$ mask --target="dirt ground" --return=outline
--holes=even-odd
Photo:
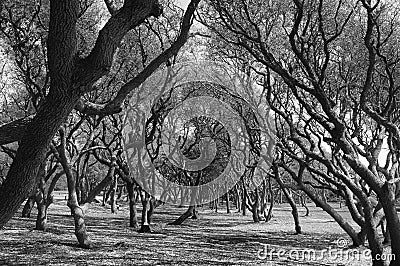
[[[157,208],[154,215],[151,234],[141,234],[128,227],[129,219],[129,211],[126,202],[120,202],[120,211],[116,214],[111,214],[108,207],[102,207],[98,204],[92,205],[86,218],[87,228],[95,248],[88,250],[78,248],[74,234],[73,221],[62,193],[57,193],[55,203],[49,208],[49,230],[44,232],[34,230],[36,212],[33,211],[31,218],[22,218],[19,211],[0,233],[0,265],[371,265],[365,248],[355,249],[347,249],[349,238],[329,216],[314,206],[310,206],[311,211],[310,216],[304,218],[305,210],[300,207],[301,223],[304,234],[294,235],[294,228],[289,206],[284,204],[275,206],[273,219],[267,223],[254,224],[251,219],[251,215],[243,216],[235,210],[228,215],[222,205],[217,214],[207,208],[199,209],[200,219],[196,220],[189,219],[181,226],[167,226],[186,209],[163,205]],[[350,220],[345,208],[337,209]]]

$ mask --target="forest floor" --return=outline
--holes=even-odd
[[[57,193],[54,204],[49,208],[49,228],[46,232],[34,231],[36,211],[32,212],[31,218],[21,218],[20,210],[0,233],[0,265],[364,265],[371,265],[366,248],[351,249],[346,247],[351,243],[344,231],[325,213],[314,206],[310,206],[310,215],[306,218],[304,208],[299,208],[302,229],[304,233],[300,235],[295,235],[290,206],[284,204],[275,206],[273,219],[269,222],[253,223],[250,214],[243,216],[235,210],[228,214],[223,206],[216,212],[207,208],[199,209],[199,220],[188,219],[182,226],[171,226],[166,224],[179,216],[186,209],[163,205],[155,210],[151,227],[153,232],[149,234],[142,234],[128,227],[129,219],[129,210],[126,202],[120,202],[120,209],[117,214],[111,214],[109,207],[104,207],[93,203],[86,217],[87,229],[94,247],[88,250],[79,248],[74,234],[73,222],[63,193]],[[346,209],[337,207],[340,213],[351,221]]]

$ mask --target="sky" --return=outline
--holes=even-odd
[[[191,0],[177,0],[177,4],[183,9],[187,9],[186,8],[188,5],[190,1]]]

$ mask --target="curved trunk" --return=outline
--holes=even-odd
[[[306,210],[306,214],[305,215],[306,217],[309,216],[310,211],[306,203],[306,200],[302,195],[300,199],[301,200],[302,208],[303,206]]]
[[[38,212],[37,214],[36,225],[35,229],[38,230],[46,231],[47,229],[47,214],[48,206],[43,198],[37,201],[37,206]]]
[[[281,178],[279,173],[278,168],[274,168],[274,170],[275,178],[281,188],[281,189],[289,203],[292,209],[292,214],[294,221],[296,234],[301,234],[301,229],[297,207],[290,192],[287,190]]]

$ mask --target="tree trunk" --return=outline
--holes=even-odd
[[[292,214],[294,221],[296,234],[301,234],[301,229],[297,207],[289,191],[286,189],[284,184],[280,176],[279,172],[278,167],[274,167],[274,172],[275,178],[281,188],[281,189],[289,203],[292,209]]]
[[[110,201],[111,209],[111,213],[115,214],[117,212],[116,195],[118,185],[118,181],[117,176],[114,176],[113,178],[112,189],[110,195]]]
[[[227,214],[231,213],[230,212],[229,196],[229,189],[226,194],[226,206]]]
[[[384,266],[384,262],[379,258],[382,258],[383,248],[381,244],[377,230],[377,224],[373,216],[372,211],[372,207],[369,199],[362,199],[364,210],[365,225],[364,225],[366,229],[369,246],[372,256],[372,261],[374,266]]]
[[[241,202],[240,198],[241,200],[240,193],[238,188],[238,184],[236,184],[235,187],[235,205],[238,213],[242,212],[241,211]]]
[[[129,200],[130,220],[130,224],[129,226],[134,228],[138,228],[137,211],[137,203],[134,191],[135,186],[134,183],[127,183],[127,187]]]
[[[35,200],[37,205],[38,212],[37,214],[36,225],[35,229],[45,231],[47,228],[47,206],[45,190],[45,176],[46,162],[45,162],[40,165],[38,174],[37,179],[38,181],[37,188],[35,196]]]
[[[254,194],[255,192],[255,198],[254,203],[252,207],[252,214],[253,222],[257,223],[260,222],[259,209],[259,193],[258,188],[256,188]]]
[[[395,204],[395,191],[387,182],[383,188],[382,187],[383,192],[379,195],[385,214],[387,225],[387,229],[390,233],[391,245],[392,255],[394,253],[395,259],[391,261],[390,266],[394,266],[399,265],[400,257],[400,223]]]
[[[169,223],[169,225],[180,225],[188,218],[195,215],[194,211],[195,211],[196,202],[196,198],[198,193],[198,186],[200,182],[201,177],[200,176],[196,178],[198,178],[194,187],[191,187],[191,198],[190,205],[188,208],[188,210],[177,219],[173,222]]]
[[[302,208],[303,206],[306,210],[306,212],[305,216],[308,217],[310,212],[309,208],[308,207],[306,202],[306,198],[302,196],[301,195],[300,201],[301,199]]]
[[[246,206],[248,194],[247,196],[247,190],[245,186],[244,182],[242,182],[243,184],[242,202],[242,215],[245,216],[246,216],[246,209],[247,207]]]
[[[47,229],[47,214],[48,206],[45,201],[43,196],[38,196],[36,203],[37,203],[37,207],[38,211],[37,216],[36,225],[35,229],[37,230],[46,231]]]
[[[273,215],[273,210],[275,198],[274,195],[271,181],[271,177],[269,175],[269,182],[268,188],[270,196],[270,204],[269,208],[268,213],[265,217],[265,222],[269,222],[272,219]]]
[[[359,247],[357,246],[363,245],[358,237],[358,235],[352,226],[338,213],[328,204],[322,199],[311,189],[304,185],[304,184],[301,183],[299,184],[301,188],[311,200],[313,200],[317,206],[321,208],[331,216],[345,232],[349,235],[353,242],[353,246]]]
[[[299,218],[299,216],[296,204],[294,203],[293,199],[289,193],[286,193],[284,192],[288,201],[292,209],[292,215],[294,220],[295,226],[295,228],[296,234],[300,234],[302,233]]]
[[[142,233],[150,233],[151,231],[148,219],[148,215],[149,207],[150,195],[148,195],[148,193],[144,191],[143,190],[141,195],[142,199],[142,214],[141,227],[139,231],[137,232]]]
[[[30,196],[27,200],[22,211],[22,217],[25,218],[30,218],[31,212],[34,206],[35,202],[35,196]]]
[[[155,199],[152,197],[150,197],[149,202],[149,209],[147,213],[147,220],[149,224],[151,224],[152,218],[153,213],[155,208]]]
[[[19,144],[17,152],[6,178],[0,188],[0,228],[4,226],[12,217],[27,197],[32,194],[36,182],[36,178],[40,164],[44,161],[47,150],[50,143],[57,131],[74,107],[78,98],[64,95],[52,95],[50,94],[28,127],[26,134]]]
[[[85,248],[91,248],[92,246],[89,240],[84,219],[85,215],[85,210],[79,204],[76,189],[76,179],[72,172],[65,152],[66,150],[66,145],[65,130],[61,127],[60,132],[61,145],[58,153],[60,162],[63,167],[65,173],[67,178],[68,196],[68,200],[67,205],[70,209],[74,220],[75,230],[75,234],[77,238],[80,247]]]

